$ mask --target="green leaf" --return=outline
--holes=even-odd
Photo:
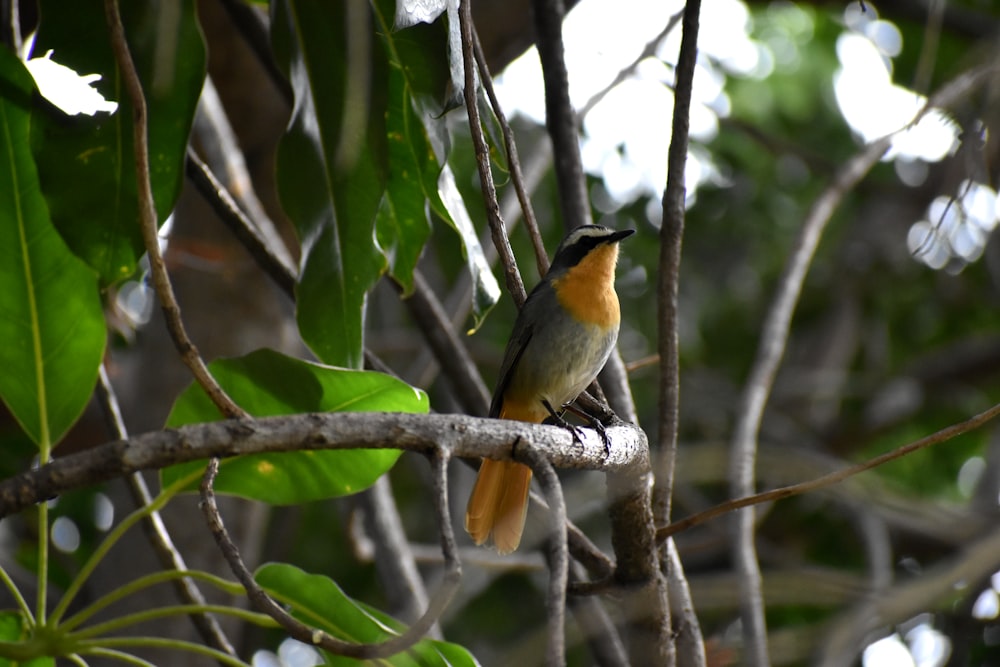
[[[294,617],[311,626],[320,629],[341,640],[363,643],[384,641],[405,631],[405,626],[391,617],[365,604],[349,598],[336,583],[327,577],[307,573],[293,566],[285,564],[265,564],[255,574],[256,581],[279,602],[289,606]],[[425,639],[418,642],[406,652],[377,663],[401,666],[473,667],[479,664],[467,650],[453,643]],[[330,654],[324,651],[325,665],[358,665],[359,661]]]
[[[392,274],[408,294],[412,290],[414,269],[430,233],[427,211],[428,196],[424,190],[425,171],[440,172],[418,116],[414,112],[410,95],[400,68],[394,63],[389,72],[389,106],[387,112],[387,138],[390,169],[386,192],[379,209],[377,221],[378,242],[385,250]],[[432,189],[430,197],[437,198],[436,192]]]
[[[82,74],[98,73],[104,78],[95,85],[106,98],[120,102],[116,114],[68,117],[53,108],[37,113],[33,139],[42,187],[55,225],[73,251],[98,272],[103,285],[113,284],[133,274],[144,249],[140,231],[133,151],[132,111],[111,51],[101,0],[41,0],[39,9],[41,18],[34,51],[37,56],[53,50],[52,58]],[[159,221],[164,221],[174,207],[182,185],[187,142],[205,74],[205,49],[198,25],[194,0],[167,3],[121,2],[121,15],[131,52],[144,89],[148,111],[148,134],[151,181]]]
[[[362,366],[365,296],[387,266],[385,258],[376,241],[375,222],[385,191],[387,160],[385,117],[386,60],[369,31],[348,31],[344,3],[319,0],[281,0],[272,3],[272,36],[276,61],[285,71],[296,95],[292,122],[279,148],[277,170],[279,192],[285,211],[296,227],[302,246],[302,267],[297,293],[297,320],[302,338],[322,361],[358,369]],[[354,39],[370,40],[362,45],[368,52],[360,59],[347,57]],[[370,85],[368,94],[354,94],[358,78]],[[346,113],[361,108],[365,113]]]
[[[291,358],[270,350],[259,350],[244,357],[214,361],[208,366],[216,380],[239,405],[256,417],[276,416],[312,412],[364,411],[427,412],[427,395],[392,377],[378,373],[334,368]],[[275,504],[292,504],[354,493],[366,488],[393,465],[400,454],[399,450],[346,450],[342,451],[311,451],[250,455],[221,461],[216,487],[218,491]],[[221,415],[199,385],[191,385],[176,401],[167,421],[167,427],[217,420]],[[162,474],[164,486],[205,465],[194,462],[168,468]]]
[[[106,333],[95,275],[68,248],[51,223],[30,149],[30,106],[33,81],[21,62],[6,49],[0,49],[0,287],[0,395],[30,438],[46,452],[78,418],[91,396],[105,344]]]
[[[391,0],[380,0],[373,4],[380,36],[390,64],[388,125],[390,140],[390,203],[394,203],[404,185],[415,189],[413,174],[418,175],[423,194],[432,211],[459,234],[470,274],[473,278],[473,315],[476,328],[499,298],[500,289],[484,255],[477,233],[446,161],[450,150],[450,139],[443,115],[448,86],[450,82],[446,18],[443,14],[432,25],[420,24],[398,31],[391,29],[396,4]],[[417,238],[418,229],[408,236],[405,229],[386,231],[380,226],[380,243],[389,250],[397,249],[391,244],[392,232],[405,234],[396,241],[402,249],[389,257],[394,262],[393,275],[408,290],[410,285],[410,264],[403,262],[411,257],[414,263],[425,238]],[[393,130],[401,124],[405,131],[405,141],[394,153]],[[399,172],[404,171],[408,178],[395,189]]]

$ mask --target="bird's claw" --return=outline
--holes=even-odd
[[[557,413],[547,401],[543,401],[543,404],[548,411],[550,416],[545,421],[570,431],[575,443],[583,447],[583,443],[580,431],[581,427],[569,423],[562,417],[562,413]],[[597,432],[603,442],[606,457],[610,456],[611,443],[604,424],[600,419],[591,415],[580,415],[586,417],[591,428]],[[564,410],[568,406],[562,406]]]
[[[604,445],[605,457],[610,457],[611,443],[604,424],[600,419],[594,418],[590,422],[590,426],[598,433]]]
[[[549,417],[544,422],[558,426],[570,432],[575,443],[582,447],[584,447],[579,430],[579,427],[568,422],[563,418],[561,414],[556,412],[548,401],[541,401],[549,413]]]

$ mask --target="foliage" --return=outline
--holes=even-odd
[[[181,292],[185,318],[210,350],[209,371],[240,406],[256,417],[330,411],[425,412],[463,405],[405,311],[420,278],[433,286],[458,331],[477,330],[465,343],[490,378],[500,357],[514,309],[500,292],[479,240],[485,224],[472,146],[460,112],[454,114],[448,16],[400,29],[394,2],[270,1],[270,43],[259,44],[288,84],[290,118],[277,146],[257,144],[250,126],[282,129],[266,109],[226,100],[264,204],[299,261],[291,318],[259,274],[247,280],[243,250],[203,229],[212,224],[182,192],[189,148],[210,153],[194,121],[208,67],[218,88],[237,87],[247,70],[226,71],[228,47],[204,44],[227,32],[206,7],[180,3],[121,3],[122,18],[148,106],[151,185],[171,272]],[[115,114],[67,116],[43,98],[14,50],[0,47],[0,392],[12,420],[0,437],[5,477],[70,450],[117,438],[88,410],[102,363],[121,386],[127,419],[168,429],[221,418],[201,386],[170,379],[175,350],[122,313],[123,296],[146,281],[132,140],[132,114],[98,0],[40,0],[35,53],[102,78],[94,87],[120,106]],[[964,178],[996,187],[995,132],[982,132],[982,147],[962,146],[914,186],[900,182],[901,163],[883,163],[841,201],[811,268],[761,433],[757,475],[766,487],[803,481],[926,435],[997,403],[996,241],[978,259],[935,272],[908,255],[906,233],[937,196],[957,197]],[[752,3],[750,36],[783,57],[765,77],[728,71],[720,75],[729,107],[715,136],[692,148],[711,163],[716,177],[690,193],[681,278],[682,444],[673,512],[679,519],[727,497],[728,440],[764,319],[802,219],[839,167],[860,148],[832,97],[837,41],[846,28],[836,7]],[[774,663],[804,664],[879,581],[887,600],[901,599],[916,571],[934,579],[996,528],[995,434],[984,430],[895,462],[833,489],[759,509],[761,556]],[[0,563],[11,606],[0,614],[0,664],[50,665],[56,657],[133,659],[151,647],[172,648],[181,658],[244,664],[205,645],[137,624],[211,612],[240,623],[241,651],[275,647],[282,637],[271,618],[247,610],[242,587],[197,563],[188,575],[223,603],[149,603],[157,586],[180,578],[173,570],[137,575],[125,534],[154,513],[184,505],[180,495],[198,488],[203,462],[166,468],[151,502],[98,529],[93,488],[4,521],[17,529],[17,561]],[[392,449],[252,455],[223,461],[216,488],[267,514],[267,522],[246,519],[256,581],[306,623],[345,639],[374,642],[399,634],[414,611],[401,606],[363,535],[373,520],[363,491],[389,479],[407,537],[416,544],[437,541],[423,462]],[[386,664],[416,665],[535,664],[546,589],[531,552],[494,579],[490,569],[468,558],[462,595],[441,622],[443,635],[464,645],[427,638]],[[655,310],[660,228],[648,217],[658,198],[644,197],[600,210],[602,223],[639,230],[623,251],[617,280],[624,318],[620,346],[627,363],[659,351]],[[738,611],[722,520],[679,535],[677,541],[709,646],[731,642]],[[993,590],[988,573],[907,609],[895,632],[921,627],[948,638],[954,654],[995,661],[996,619],[972,614],[977,599]],[[927,21],[886,14],[901,31],[903,50],[893,59],[895,81],[908,86],[924,77],[928,93],[967,68],[982,43],[967,23],[945,21],[931,73],[922,72]],[[572,519],[603,548],[609,541],[598,472],[563,475]],[[549,249],[561,238],[555,179],[549,168],[531,195]],[[659,376],[646,367],[630,375],[640,421],[648,427],[658,422]],[[996,126],[982,95],[951,112],[970,136]],[[50,553],[48,537],[60,517],[78,526],[82,543],[72,554]],[[501,196],[510,195],[512,173],[490,117],[485,120]],[[522,154],[534,153],[544,131],[522,118],[514,122]],[[529,287],[534,273],[527,236],[515,231],[512,243]],[[179,534],[206,543],[203,526],[181,510]],[[376,355],[404,379],[363,369],[367,353]],[[121,568],[115,589],[98,588],[100,567]],[[996,25],[996,11],[975,3],[953,3],[982,14]],[[469,480],[452,466],[457,497],[462,498]],[[254,79],[251,95],[282,94]],[[587,183],[596,200],[605,187],[597,173]],[[231,181],[226,184],[242,206],[247,194]],[[354,664],[323,652],[323,664]],[[354,30],[359,5],[368,30]],[[592,659],[577,645],[573,661]],[[18,565],[32,574],[14,581]],[[587,633],[570,629],[582,646]]]

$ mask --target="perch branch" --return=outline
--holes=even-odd
[[[139,470],[153,470],[184,462],[254,453],[330,449],[402,449],[425,453],[439,446],[447,448],[452,456],[510,458],[511,444],[520,438],[542,448],[554,466],[561,468],[620,471],[649,469],[647,446],[643,431],[630,426],[611,426],[607,432],[613,444],[608,453],[599,435],[586,429],[576,443],[570,433],[560,427],[456,415],[358,412],[354,413],[315,413],[247,420],[226,420],[155,431],[100,445],[81,452],[55,458],[52,462],[0,481],[0,518],[73,489],[114,479]]]

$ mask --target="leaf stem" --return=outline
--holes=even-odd
[[[94,640],[84,640],[75,646],[76,652],[81,654],[94,653],[116,647],[149,647],[188,651],[195,654],[202,655],[212,658],[221,664],[233,667],[251,667],[247,663],[224,652],[197,643],[176,639],[157,637],[141,636],[137,637],[113,637]],[[132,664],[149,664],[142,662],[137,662]]]
[[[134,511],[124,518],[120,524],[111,531],[90,557],[67,588],[62,598],[52,613],[50,624],[57,624],[65,613],[75,597],[98,564],[129,528],[151,513],[160,509],[178,492],[200,476],[200,471],[196,471],[177,480],[166,488],[147,505]],[[44,618],[40,616],[38,623],[44,625]]]
[[[3,567],[0,567],[0,580],[8,590],[11,595],[14,599],[18,607],[31,626],[35,625],[35,618],[31,609],[22,595],[20,591],[7,572]]]
[[[147,588],[164,582],[187,578],[200,580],[215,586],[224,592],[234,595],[242,595],[244,591],[241,585],[210,573],[196,570],[166,570],[145,575],[130,582],[105,595],[67,619],[61,626],[63,630],[71,630],[81,625],[98,612],[118,601]]]
[[[46,606],[48,592],[47,587],[48,580],[49,540],[48,520],[49,522],[48,501],[43,501],[38,506],[38,559],[37,578],[36,621],[37,625],[42,626],[46,624]],[[43,447],[43,458],[39,458],[43,465],[48,461],[48,447]]]
[[[120,661],[124,663],[141,667],[156,667],[155,664],[142,659],[137,656],[121,651],[111,649],[95,648],[86,652],[86,654]]]
[[[80,640],[89,639],[128,627],[142,622],[175,616],[214,613],[235,617],[262,627],[276,628],[281,626],[268,615],[226,605],[208,604],[186,604],[166,606],[131,614],[113,619],[90,627],[72,635],[73,640]]]

